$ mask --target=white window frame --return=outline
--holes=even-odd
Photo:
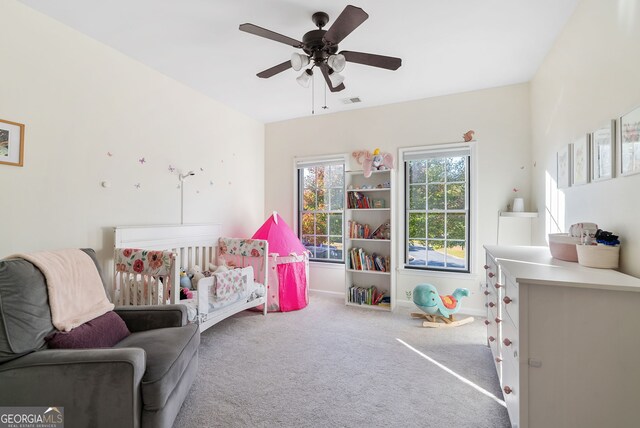
[[[299,172],[299,168],[321,164],[332,163],[342,163],[344,166],[345,178],[344,182],[346,183],[346,174],[349,164],[349,154],[345,153],[335,154],[297,157],[293,158],[293,214],[294,232],[298,237],[299,229],[299,190],[298,186]],[[335,266],[341,269],[344,269],[345,251],[344,247],[345,241],[345,226],[344,222],[345,216],[345,207],[343,203],[343,219],[342,224],[343,254],[342,261],[327,259],[327,261],[315,259],[310,260],[311,264],[327,267]],[[343,195],[346,191],[346,184],[343,188]]]
[[[467,143],[456,143],[425,145],[399,148],[397,165],[398,173],[398,185],[399,189],[397,199],[398,212],[396,226],[398,241],[396,249],[400,258],[398,270],[401,274],[421,275],[433,277],[462,278],[474,278],[477,273],[477,265],[482,263],[476,263],[478,243],[477,239],[478,233],[477,215],[478,209],[478,167],[476,141]],[[469,251],[469,272],[414,268],[405,267],[406,235],[407,226],[405,212],[406,201],[405,156],[422,151],[452,151],[457,149],[467,149],[470,153],[468,177],[469,183],[469,216],[468,223],[470,228],[468,245]]]

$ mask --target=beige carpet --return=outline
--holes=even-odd
[[[295,312],[262,314],[246,311],[220,323],[202,334],[199,375],[176,420],[175,427],[502,427],[509,427],[507,411],[499,401],[502,397],[490,351],[485,344],[485,327],[479,319],[470,324],[451,329],[429,329],[420,327],[420,322],[409,317],[409,309],[401,309],[394,314],[348,307],[338,298],[312,293],[308,308]],[[398,339],[472,383],[474,387],[405,346]]]

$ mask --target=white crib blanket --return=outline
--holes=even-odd
[[[246,270],[242,269],[232,269],[227,271],[215,273],[213,274],[214,280],[214,285],[209,288],[209,292],[210,302],[223,302],[227,300],[232,300],[237,301],[237,295],[246,295],[248,288],[249,279]]]
[[[181,300],[180,303],[187,305],[188,309],[189,320],[194,321],[197,317],[201,321],[208,318],[208,314],[238,302],[242,301],[247,302],[266,295],[265,285],[254,282],[253,271],[253,267],[246,267],[233,269],[226,272],[217,273],[199,280],[197,289],[194,293],[193,299]]]

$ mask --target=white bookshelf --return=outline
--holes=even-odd
[[[392,311],[395,307],[395,263],[392,244],[395,238],[393,205],[395,200],[394,189],[395,171],[391,170],[373,171],[370,177],[364,177],[363,171],[346,171],[345,217],[345,305],[352,307],[357,307],[385,311]],[[374,286],[378,293],[384,292],[384,296],[391,298],[387,305],[373,305],[352,301],[351,287],[360,287],[367,290]],[[351,254],[353,249],[358,249],[372,258],[374,253],[380,258],[386,259],[385,271],[370,269],[360,269],[353,265]],[[382,239],[372,239],[366,236],[351,236],[353,221],[361,226],[368,225],[370,235],[382,224],[389,222],[390,226],[390,234]],[[363,204],[359,207],[350,207],[350,202],[355,199],[367,198],[369,204]],[[374,206],[375,201],[383,206]]]

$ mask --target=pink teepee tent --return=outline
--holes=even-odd
[[[308,305],[308,288],[307,281],[309,269],[309,261],[308,252],[297,237],[286,223],[275,211],[256,232],[251,238],[267,240],[269,244],[269,260],[268,267],[269,271],[267,307],[268,311],[280,311],[284,312],[301,309]]]

